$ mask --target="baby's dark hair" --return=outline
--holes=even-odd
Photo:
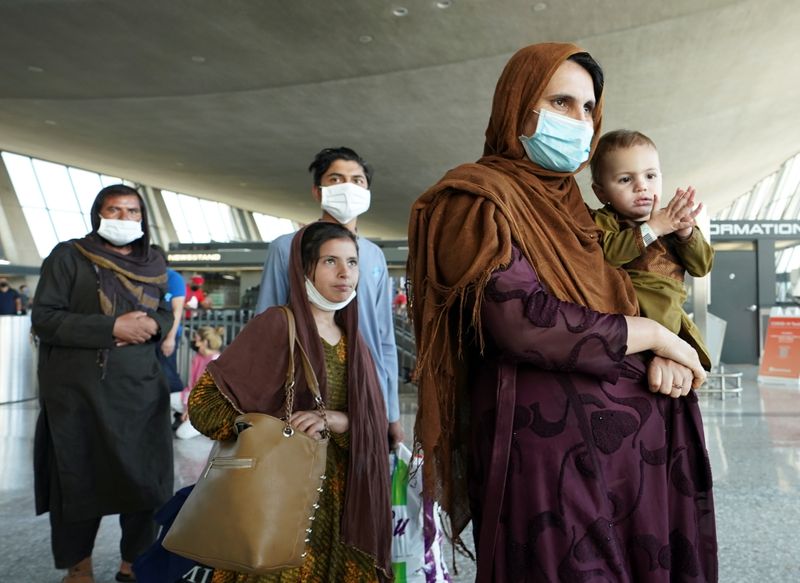
[[[591,160],[590,165],[591,173],[593,182],[598,183],[600,179],[600,168],[603,160],[610,152],[621,149],[627,149],[635,146],[646,145],[651,147],[657,151],[655,143],[648,137],[639,131],[621,129],[609,132],[602,136],[598,142]]]

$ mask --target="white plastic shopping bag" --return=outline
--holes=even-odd
[[[423,501],[422,490],[422,456],[412,457],[411,451],[401,443],[397,450],[390,454],[390,466],[392,470],[392,484],[391,491],[393,524],[392,555],[393,569],[396,583],[449,583],[451,580],[446,567],[442,551],[443,535],[440,521],[438,504]]]

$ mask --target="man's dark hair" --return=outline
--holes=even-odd
[[[582,66],[590,75],[592,79],[595,96],[595,100],[599,102],[604,88],[604,75],[601,67],[588,52],[584,52],[572,54],[568,59]]]
[[[308,168],[309,172],[313,173],[314,186],[320,186],[322,177],[334,161],[338,160],[345,160],[357,162],[363,168],[367,181],[369,187],[372,182],[372,168],[355,151],[346,147],[342,146],[337,148],[326,148],[317,153],[314,159]]]

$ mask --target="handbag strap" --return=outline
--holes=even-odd
[[[284,434],[290,436],[294,431],[288,422],[293,411],[294,399],[294,388],[296,381],[296,377],[294,353],[295,345],[299,349],[303,371],[306,383],[313,396],[316,408],[323,420],[324,426],[323,437],[327,436],[329,431],[325,408],[319,388],[319,383],[307,354],[296,335],[296,322],[292,311],[288,306],[284,305],[279,307],[284,313],[287,319],[288,339],[288,346],[289,350],[287,372],[284,388],[286,393],[286,408]]]

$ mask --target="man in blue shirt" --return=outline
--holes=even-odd
[[[169,305],[174,317],[173,326],[164,336],[157,350],[158,357],[168,381],[171,393],[179,393],[184,389],[184,384],[179,375],[177,363],[177,354],[182,332],[182,319],[184,307],[186,285],[181,275],[167,266],[167,289],[163,300]],[[161,254],[168,266],[167,252],[159,246],[152,245],[153,248]]]
[[[17,315],[22,314],[22,303],[19,295],[17,291],[10,287],[8,280],[4,278],[0,278],[0,315]]]
[[[393,448],[404,439],[399,410],[397,353],[393,328],[391,288],[385,258],[380,248],[369,240],[358,237],[360,277],[358,285],[359,330],[369,348],[376,367],[386,405],[389,424],[389,443]],[[312,196],[323,207],[321,220],[341,223],[357,235],[357,217],[369,208],[370,194],[368,190],[373,171],[355,151],[345,147],[323,149],[317,154],[308,169],[313,175]],[[264,268],[256,310],[259,314],[271,306],[286,304],[289,294],[288,265],[291,243],[294,234],[285,234],[270,243]]]

